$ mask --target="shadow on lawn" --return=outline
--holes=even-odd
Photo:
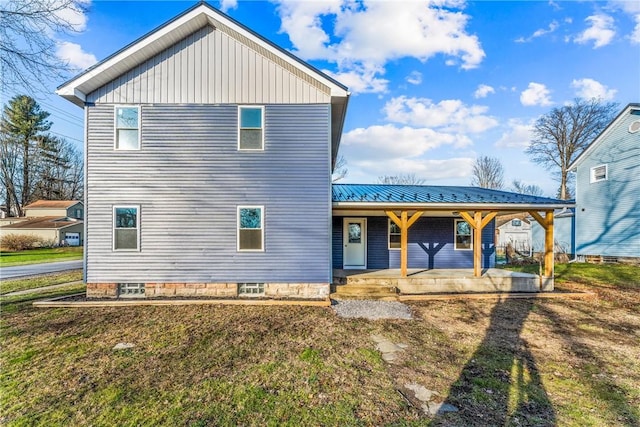
[[[460,412],[437,415],[434,424],[439,425],[448,425],[452,423],[466,425],[555,425],[556,416],[543,385],[534,359],[527,342],[521,336],[523,326],[534,304],[534,300],[508,300],[496,304],[492,311],[490,322],[483,339],[450,389],[445,402],[459,408]]]

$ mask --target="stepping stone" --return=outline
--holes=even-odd
[[[113,348],[113,350],[121,350],[130,349],[135,347],[135,344],[131,343],[117,343]]]

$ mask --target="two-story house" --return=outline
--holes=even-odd
[[[551,241],[553,210],[565,206],[563,201],[467,187],[346,185],[331,185],[331,172],[336,159],[350,93],[345,86],[208,5],[200,3],[57,88],[57,93],[85,110],[86,214],[85,276],[88,297],[165,296],[261,296],[275,298],[326,299],[336,270],[397,269],[402,279],[407,279],[408,269],[473,268],[472,277],[478,278],[494,265],[493,219],[498,212],[530,212],[546,226],[547,242]],[[547,247],[544,291],[553,288],[552,244]],[[471,283],[471,290],[497,289],[496,281],[488,278],[483,289]],[[536,279],[519,290],[542,290]],[[508,282],[502,290],[514,290]]]
[[[576,256],[608,260],[622,260],[626,258],[640,259],[640,230],[637,225],[640,217],[640,104],[633,103],[626,106],[610,124],[585,150],[569,167],[576,173],[575,246]]]

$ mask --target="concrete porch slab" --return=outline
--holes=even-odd
[[[334,286],[363,286],[396,287],[400,294],[408,295],[438,293],[466,293],[489,292],[549,292],[554,290],[553,278],[542,277],[537,275],[498,269],[484,269],[481,277],[473,277],[473,269],[435,269],[431,270],[417,269],[409,269],[406,278],[402,278],[399,269],[365,270],[349,270],[335,269],[334,274]]]

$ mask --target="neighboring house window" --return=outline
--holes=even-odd
[[[591,168],[590,173],[590,182],[592,183],[607,180],[608,176],[608,168],[606,164],[605,165],[601,165],[597,166]]]
[[[454,250],[472,250],[473,232],[471,227],[466,221],[462,220],[455,220],[455,245]]]
[[[82,210],[80,209],[76,209],[75,212],[75,218],[79,219],[82,218]]]
[[[113,209],[114,224],[113,237],[113,250],[122,250],[135,251],[139,250],[139,233],[140,229],[139,206],[115,206]]]
[[[115,150],[140,150],[140,132],[139,107],[121,106],[115,106]]]
[[[262,251],[264,248],[263,240],[264,240],[264,207],[246,206],[238,207],[238,240],[237,247],[239,251]]]
[[[512,222],[512,226],[516,227],[520,227],[522,224],[521,220],[519,219],[513,219]]]
[[[396,223],[389,219],[388,222],[388,249],[401,249],[401,232],[400,228]]]
[[[263,150],[264,144],[264,107],[251,107],[239,106],[238,133],[238,150]]]

